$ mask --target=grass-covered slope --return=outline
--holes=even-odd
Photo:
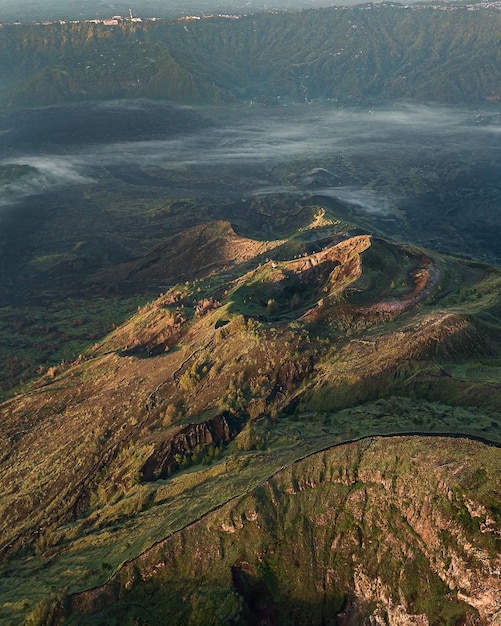
[[[403,623],[456,624],[460,623],[493,624],[499,615],[495,597],[501,591],[501,582],[494,571],[499,565],[499,512],[497,468],[500,460],[500,450],[462,439],[400,437],[389,439],[375,438],[318,452],[281,470],[255,488],[153,546],[138,559],[125,563],[107,584],[71,598],[64,609],[59,605],[56,615],[73,615],[68,624],[122,623],[245,624],[263,623],[288,624],[359,623]]]
[[[183,237],[185,269],[190,278],[139,309],[128,321],[76,359],[49,370],[26,390],[1,405],[0,467],[4,486],[0,503],[1,549],[5,562],[0,584],[3,623],[21,623],[31,613],[31,623],[51,623],[48,616],[60,600],[56,614],[64,621],[74,612],[102,605],[74,595],[104,583],[126,561],[141,572],[147,549],[256,487],[299,459],[344,442],[380,435],[428,433],[433,435],[464,435],[500,444],[500,271],[349,231],[344,223],[313,208],[302,216],[313,215],[286,241],[256,242],[237,235],[227,223],[189,229]],[[331,532],[347,534],[338,570],[328,560],[327,547],[314,537],[303,546],[282,580],[275,571],[292,529],[319,514],[315,502],[304,502],[295,514],[289,496],[276,498],[274,507],[284,507],[284,525],[260,522],[262,535],[240,543],[243,553],[233,562],[233,548],[211,536],[185,548],[190,554],[167,603],[176,623],[199,623],[199,610],[210,614],[230,584],[234,590],[220,607],[229,615],[240,614],[252,622],[253,611],[279,611],[285,601],[290,605],[290,619],[300,624],[307,609],[320,618],[340,611],[428,613],[431,624],[473,611],[488,611],[466,581],[462,558],[483,581],[482,555],[472,562],[467,543],[480,546],[493,560],[498,527],[494,492],[500,486],[483,455],[498,454],[484,445],[441,440],[448,455],[464,448],[478,450],[479,456],[459,469],[436,462],[440,475],[432,492],[418,481],[406,497],[398,485],[406,485],[408,468],[398,474],[400,456],[389,439],[383,440],[393,470],[375,535],[386,536],[390,527],[399,544],[404,516],[414,529],[393,557],[371,547],[368,534],[381,498],[381,485],[367,498],[367,513],[335,513]],[[159,246],[141,262],[129,263],[116,271],[123,279],[154,281],[169,272],[169,251],[181,245],[180,235]],[[442,535],[428,547],[414,518],[423,497],[434,521],[434,493],[447,498],[452,506],[444,514],[455,540]],[[359,488],[352,460],[324,466],[322,489],[333,490],[335,502]],[[201,550],[209,558],[220,545],[226,557],[206,567],[215,571],[215,583],[192,601],[198,606],[178,605],[198,585],[196,560],[190,550]],[[144,586],[122,580],[131,603],[153,607],[154,602],[143,598],[169,588],[158,578]],[[358,544],[356,560],[373,559],[374,567],[362,578],[344,557]],[[324,590],[302,583],[302,568],[324,568]],[[446,568],[438,559],[443,543],[461,544]],[[461,604],[448,591],[461,578]],[[418,583],[406,571],[408,559],[419,569]],[[430,592],[441,598],[433,609],[425,603]],[[311,472],[320,471],[325,463],[312,456]],[[433,440],[419,439],[423,451],[438,446]],[[480,467],[477,482],[469,486],[465,478]],[[302,465],[283,474],[298,480]],[[359,531],[347,521],[361,515]],[[255,555],[255,545],[273,546]],[[360,480],[364,486],[372,472],[369,468]],[[453,487],[465,475],[464,490]],[[267,521],[272,509],[262,500]]]

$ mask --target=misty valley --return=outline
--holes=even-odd
[[[169,236],[196,225],[219,219],[230,221],[239,235],[264,238],[289,236],[290,227],[282,212],[314,204],[371,233],[486,262],[499,263],[500,193],[499,150],[499,114],[494,107],[474,110],[401,103],[390,108],[346,110],[323,104],[286,106],[179,107],[150,101],[113,101],[7,112],[1,118],[4,158],[0,166],[2,175],[1,288],[7,317],[27,318],[29,328],[34,323],[23,307],[40,309],[44,325],[46,307],[70,295],[77,298],[73,311],[64,314],[80,320],[78,298],[99,287],[99,293],[126,292],[130,304],[155,294],[171,284],[131,284],[115,278],[110,270],[140,257]],[[84,331],[62,345],[55,358],[77,357],[83,346]],[[21,346],[8,339],[1,346],[6,359],[22,355]],[[33,360],[31,341],[27,341],[26,364]],[[108,282],[98,276],[106,267]],[[53,334],[48,333],[48,343],[54,348]],[[20,313],[10,307],[21,306]]]
[[[377,109],[343,109],[321,104],[282,107],[246,106],[219,108],[178,107],[145,101],[113,102],[102,104],[83,104],[3,114],[1,119],[4,156],[2,163],[2,220],[13,225],[21,220],[28,238],[35,222],[40,256],[70,255],[76,241],[101,236],[113,238],[113,229],[97,228],[98,222],[88,220],[88,211],[94,211],[112,222],[120,218],[113,206],[130,195],[142,203],[139,212],[131,207],[129,219],[136,220],[136,239],[127,252],[133,256],[135,247],[142,249],[141,229],[163,212],[169,200],[187,197],[203,206],[193,212],[192,223],[207,221],[206,204],[221,204],[219,217],[238,222],[248,235],[256,227],[251,218],[245,226],[249,206],[260,202],[324,203],[375,232],[435,249],[494,263],[500,262],[497,234],[499,227],[499,149],[500,117],[495,107],[474,110],[406,104]],[[75,223],[74,241],[46,242],[45,237],[69,212]],[[173,218],[162,235],[176,233],[180,225]],[[67,245],[66,251],[50,248],[54,245]],[[3,268],[9,265],[8,255],[4,255]]]
[[[261,625],[490,626],[501,620],[501,504],[499,498],[501,379],[501,182],[497,7],[363,5],[316,10],[254,12],[236,17],[139,21],[124,18],[115,27],[85,21],[0,25],[0,597],[0,625]]]

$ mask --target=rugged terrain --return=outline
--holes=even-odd
[[[499,242],[499,13],[492,7],[365,6],[361,7],[203,19],[121,23],[112,27],[84,22],[0,26],[0,136],[3,152],[0,168],[0,625],[119,624],[283,624],[488,626],[501,623],[500,538],[501,280]],[[471,110],[422,105],[430,101],[474,106]],[[233,106],[203,107],[194,104],[225,102]],[[386,102],[411,97],[414,104]]]
[[[0,46],[0,94],[8,104],[25,106],[107,98],[157,98],[182,103],[253,101],[280,104],[326,99],[342,105],[369,105],[402,98],[420,102],[477,103],[498,99],[501,92],[498,38],[500,15],[495,6],[473,11],[471,6],[409,6],[368,4],[362,6],[304,10],[290,13],[269,12],[241,15],[236,19],[213,16],[201,19],[160,20],[138,23],[127,20],[116,26],[86,22],[57,23],[46,25],[3,25]]]
[[[185,232],[186,280],[139,309],[130,319],[73,361],[52,368],[22,392],[2,404],[2,546],[4,569],[0,588],[6,625],[28,615],[28,623],[85,622],[158,623],[157,611],[175,623],[202,623],[201,615],[211,614],[212,623],[303,623],[306,613],[332,623],[467,623],[496,624],[499,557],[498,449],[486,443],[500,444],[499,411],[499,271],[477,263],[456,260],[353,231],[320,206],[301,212],[303,223],[287,240],[254,241],[237,236],[228,223],[218,222]],[[180,241],[178,235],[146,256],[147,262],[123,265],[124,281],[169,276],[168,254]]]
[[[159,623],[167,617],[175,623],[252,623],[421,624],[432,623],[499,624],[500,608],[499,556],[495,540],[499,511],[496,507],[496,494],[485,487],[494,480],[500,452],[463,439],[452,443],[444,438],[400,437],[392,439],[373,438],[319,452],[280,471],[247,494],[236,499],[147,550],[139,559],[125,563],[106,585],[71,597],[65,612],[79,615],[70,623],[86,623],[84,615],[95,612],[110,624],[140,618]],[[483,491],[472,499],[459,495],[476,487]],[[62,606],[55,613],[63,614]]]

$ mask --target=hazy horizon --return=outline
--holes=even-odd
[[[174,18],[190,14],[235,13],[256,12],[272,10],[292,10],[333,6],[361,4],[361,0],[193,0],[118,0],[114,2],[95,0],[45,0],[41,1],[31,0],[0,0],[0,23],[9,21],[32,22],[45,20],[110,18],[114,15],[127,16],[130,9],[134,16],[145,17]]]

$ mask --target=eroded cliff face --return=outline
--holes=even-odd
[[[371,238],[367,235],[357,235],[343,240],[335,244],[326,247],[319,252],[304,256],[296,260],[291,261],[276,269],[273,282],[280,284],[286,289],[291,277],[295,278],[300,285],[313,284],[323,288],[321,294],[335,295],[341,292],[350,283],[359,278],[362,272],[361,254],[371,246]]]
[[[186,454],[193,454],[195,450],[210,446],[216,446],[230,442],[240,431],[244,423],[244,419],[225,411],[204,422],[193,424],[189,424],[180,428],[176,434],[168,433],[163,436],[159,436],[155,442],[151,453],[146,460],[141,470],[141,477],[143,481],[149,481],[168,476],[179,468]]]
[[[312,624],[430,625],[435,624],[493,625],[501,623],[501,558],[499,550],[501,531],[496,476],[501,450],[464,439],[416,437],[371,438],[323,451],[285,468],[250,493],[233,500],[161,542],[131,562],[125,564],[105,586],[71,597],[59,614],[61,622],[79,623],[83,616],[113,624],[129,611],[151,625],[161,615],[171,623]],[[140,598],[148,595],[148,610],[142,613],[137,607]],[[211,621],[199,621],[204,609]]]

